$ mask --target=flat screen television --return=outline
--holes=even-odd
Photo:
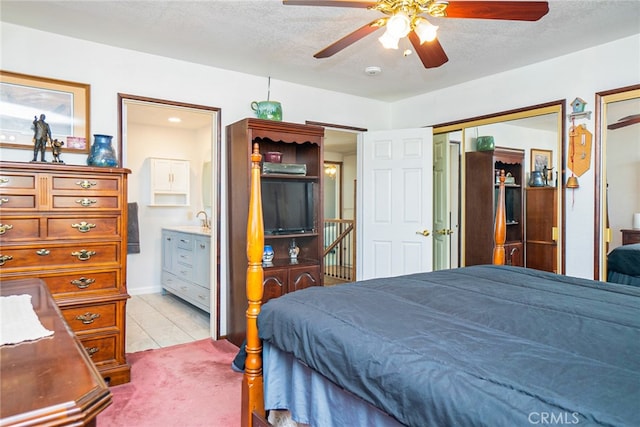
[[[264,230],[266,235],[291,234],[313,232],[314,228],[314,211],[313,182],[269,179],[263,180],[261,184]]]

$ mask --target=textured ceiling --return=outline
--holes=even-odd
[[[276,0],[249,1],[219,0],[191,1],[152,1],[130,0],[108,1],[21,1],[0,0],[0,20],[106,44],[236,71],[387,101],[394,101],[503,71],[519,67],[635,34],[640,33],[640,0],[549,0],[550,12],[538,22],[526,22],[433,18],[432,23],[440,26],[439,39],[450,60],[440,68],[425,70],[416,55],[402,56],[402,50],[384,50],[377,41],[382,29],[329,58],[315,59],[313,54],[345,35],[382,15],[378,12],[361,9],[297,6],[286,6]],[[363,70],[373,64],[383,69],[379,76],[368,76]]]

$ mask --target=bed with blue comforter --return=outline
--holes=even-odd
[[[640,243],[620,246],[612,250],[607,256],[607,281],[612,282],[636,286],[640,286]]]
[[[413,426],[520,426],[549,423],[579,425],[640,426],[640,288],[581,279],[521,268],[487,265],[359,282],[331,287],[313,287],[288,294],[264,304],[258,318],[259,335],[266,348],[275,349],[339,390],[344,390],[402,425]],[[275,368],[265,353],[265,401],[269,402],[270,389],[277,393],[280,382],[291,373],[268,372]],[[288,393],[294,397],[301,391],[290,388]],[[317,420],[303,419],[311,424],[320,425]]]

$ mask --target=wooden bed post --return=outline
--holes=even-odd
[[[265,417],[261,351],[262,345],[258,335],[257,320],[261,308],[263,293],[263,276],[262,259],[264,247],[264,232],[262,206],[261,202],[260,167],[261,156],[259,152],[259,146],[255,142],[251,156],[250,196],[247,229],[247,252],[248,262],[246,288],[248,303],[246,314],[247,323],[246,342],[246,349],[247,355],[242,385],[242,391],[241,426],[246,427],[253,427],[252,415],[253,411]]]
[[[493,262],[494,265],[505,265],[505,251],[504,244],[506,240],[506,225],[505,190],[505,171],[501,169],[499,180],[499,186],[495,218],[494,229],[494,239]]]

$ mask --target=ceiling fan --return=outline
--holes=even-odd
[[[425,15],[440,18],[463,18],[528,21],[537,21],[549,12],[548,1],[515,1],[419,0],[380,0],[376,1],[340,0],[284,0],[283,5],[292,5],[361,8],[376,10],[387,16],[372,21],[316,53],[314,58],[328,58],[382,27],[386,27],[386,31],[379,39],[385,48],[398,48],[398,41],[404,37],[408,37],[425,68],[436,68],[447,62],[448,58],[437,38],[436,32],[438,28],[427,21]]]

